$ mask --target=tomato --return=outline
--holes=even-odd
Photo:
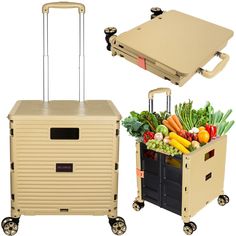
[[[208,143],[208,142],[210,139],[210,134],[205,130],[201,130],[198,134],[198,141],[201,143]]]

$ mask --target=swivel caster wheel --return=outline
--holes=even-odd
[[[5,217],[7,218],[4,218],[1,224],[3,230],[6,235],[11,236],[15,235],[16,234],[18,230],[19,218]]]
[[[121,217],[118,217],[114,218],[109,218],[109,223],[111,227],[112,232],[116,235],[123,235],[126,231],[127,227],[126,226],[125,220]]]
[[[185,223],[183,228],[183,232],[184,231],[186,235],[192,235],[195,230],[196,232],[197,226],[194,222],[188,222],[190,223]]]
[[[117,30],[115,27],[108,27],[106,28],[105,28],[104,32],[106,35],[105,39],[107,43],[107,50],[110,51],[111,51],[111,44],[109,40],[111,36],[114,36],[112,35],[116,34]]]
[[[132,206],[135,211],[140,211],[144,206],[144,202],[142,202],[134,201]]]
[[[228,202],[229,204],[229,197],[226,195],[220,195],[218,198],[218,204],[221,206],[223,206],[227,204]]]
[[[153,7],[152,9],[151,7],[152,16],[151,14],[151,19],[153,19],[158,16],[162,14],[163,12],[161,8],[157,7]]]

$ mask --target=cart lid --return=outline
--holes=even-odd
[[[116,45],[121,45],[123,51],[133,51],[138,56],[148,59],[154,63],[160,63],[182,74],[196,73],[197,69],[205,65],[214,55],[218,51],[222,49],[233,35],[233,31],[180,12],[172,10],[172,11],[165,12],[161,15],[139,26],[116,37]]]
[[[112,102],[107,100],[88,100],[84,102],[74,101],[50,101],[47,103],[37,100],[23,100],[21,101],[17,101],[10,113],[8,117],[11,120],[69,120],[120,120],[121,116],[120,114]]]

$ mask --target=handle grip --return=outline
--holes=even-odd
[[[149,112],[153,113],[153,99],[155,94],[166,93],[167,98],[166,107],[166,111],[169,113],[171,113],[171,89],[167,88],[159,88],[149,91],[148,95],[149,101]]]
[[[49,13],[49,8],[64,8],[62,9],[69,8],[78,8],[78,10],[80,13],[84,13],[85,11],[85,6],[83,4],[74,2],[50,2],[52,3],[47,3],[43,5],[42,9],[43,13]]]
[[[153,99],[154,95],[160,93],[166,93],[167,96],[170,96],[171,94],[171,89],[167,88],[159,88],[149,91],[148,96],[149,99]]]
[[[228,62],[230,58],[226,53],[217,52],[216,55],[219,56],[220,59],[222,59],[222,61],[218,63],[212,71],[205,70],[201,68],[199,69],[199,73],[203,76],[209,79],[212,78],[224,69],[224,68]]]

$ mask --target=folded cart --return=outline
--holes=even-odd
[[[85,6],[79,3],[58,2],[45,4],[43,7],[44,29],[44,91],[43,101],[32,101],[26,100],[18,101],[12,109],[8,117],[10,122],[11,171],[11,217],[4,218],[1,225],[6,236],[17,234],[19,221],[22,215],[107,215],[114,234],[121,235],[126,231],[126,225],[124,219],[117,216],[119,143],[120,114],[112,102],[107,100],[84,100],[85,81],[84,74],[84,20]],[[48,45],[48,18],[49,8],[78,8],[80,19],[80,40],[79,51],[82,64],[79,73],[80,92],[78,101],[60,100],[55,101],[49,100]]]
[[[152,19],[128,31],[116,36],[117,29],[113,27],[109,27],[105,29],[106,36],[106,40],[108,44],[107,49],[111,51],[113,56],[118,55],[146,70],[151,72],[166,80],[168,80],[177,85],[181,86],[185,84],[196,72],[207,78],[211,78],[221,71],[227,63],[229,59],[228,55],[220,52],[226,45],[228,40],[233,36],[233,31],[186,14],[173,10],[164,12],[159,8],[152,8]],[[213,56],[219,56],[222,61],[211,71],[202,68]]]
[[[224,180],[227,136],[221,136],[189,154],[175,155],[168,155],[163,152],[157,152],[152,150],[148,150],[146,144],[139,142],[136,143],[136,159],[138,195],[133,204],[133,208],[137,211],[141,210],[144,206],[145,201],[152,203],[171,212],[178,214],[182,217],[184,224],[184,232],[188,235],[192,234],[197,228],[196,224],[190,220],[196,213],[207,205],[211,201],[218,197],[218,203],[222,206],[229,202],[229,198],[223,192]],[[149,92],[149,111],[153,113],[153,95],[159,93],[166,93],[167,97],[167,111],[170,112],[170,103],[171,91],[167,88],[161,88]]]

